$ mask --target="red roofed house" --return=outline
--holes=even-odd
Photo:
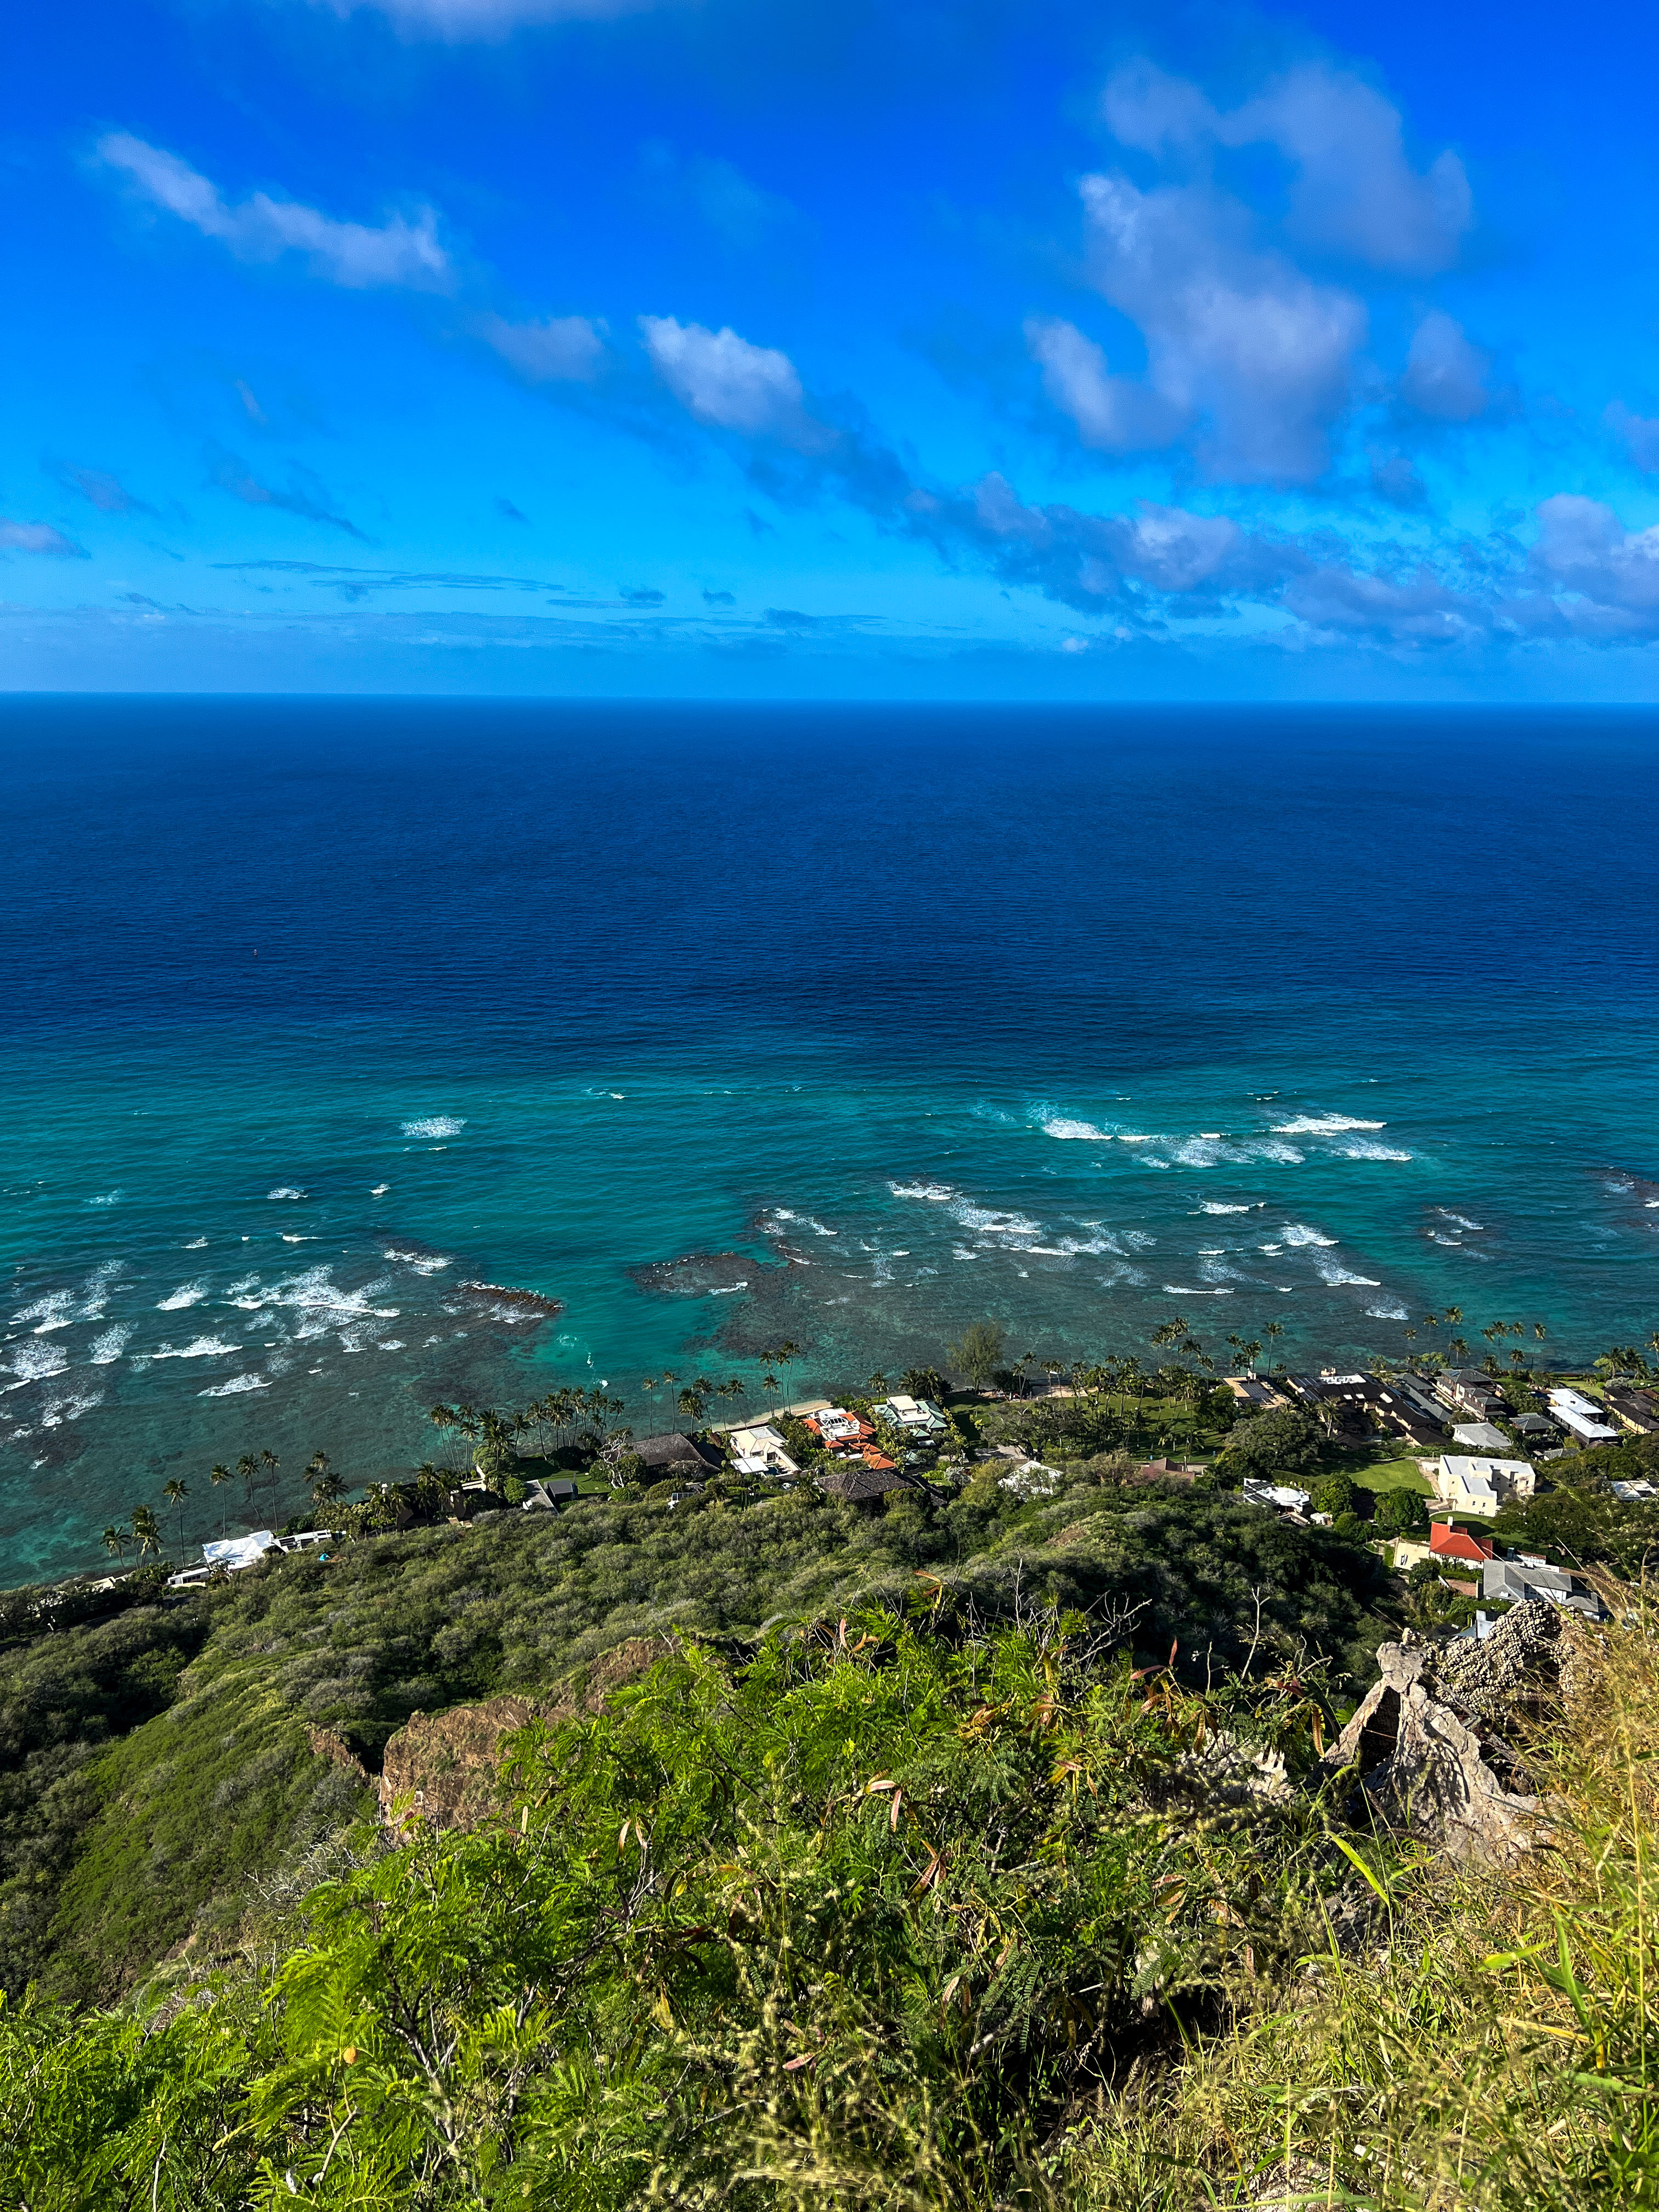
[[[872,1424],[839,1407],[829,1407],[817,1413],[806,1416],[804,1425],[817,1435],[826,1446],[833,1449],[848,1445],[860,1446],[874,1437],[875,1431]]]
[[[1493,1559],[1495,1552],[1494,1540],[1457,1528],[1449,1522],[1436,1520],[1431,1523],[1430,1551],[1435,1559],[1481,1565]]]

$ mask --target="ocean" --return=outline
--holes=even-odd
[[[1293,1364],[1399,1353],[1426,1316],[1458,1305],[1463,1328],[1542,1322],[1562,1362],[1659,1328],[1659,720],[1650,712],[728,708],[389,701],[11,699],[0,707],[8,857],[0,914],[0,1546],[7,1583],[98,1564],[101,1528],[181,1479],[192,1540],[240,1516],[240,1493],[210,1494],[209,1467],[269,1448],[297,1511],[306,1457],[322,1448],[353,1485],[404,1471],[431,1453],[435,1401],[517,1406],[563,1383],[603,1384],[640,1435],[673,1423],[674,1375],[758,1380],[767,1345],[794,1340],[790,1393],[942,1358],[965,1322],[1000,1321],[1012,1354],[1148,1353],[1151,1330],[1178,1312],[1225,1367],[1228,1336],[1268,1340]],[[555,1315],[466,1284],[536,1291]]]

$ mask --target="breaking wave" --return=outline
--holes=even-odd
[[[157,1304],[157,1310],[170,1311],[186,1309],[198,1304],[207,1296],[207,1286],[204,1281],[199,1280],[180,1285]]]
[[[197,1393],[199,1398],[220,1398],[266,1389],[271,1386],[263,1378],[254,1374],[244,1373],[232,1377],[225,1382],[205,1389]]]
[[[1306,1224],[1293,1223],[1286,1225],[1279,1233],[1278,1240],[1281,1244],[1295,1248],[1334,1246],[1338,1241]]]
[[[1333,1114],[1323,1115],[1299,1115],[1284,1124],[1273,1125],[1275,1134],[1282,1135],[1329,1135],[1354,1131],[1371,1131],[1386,1127],[1385,1121]]]
[[[406,1137],[423,1139],[447,1139],[458,1135],[465,1125],[465,1118],[448,1115],[436,1115],[408,1121],[402,1124],[402,1133]]]

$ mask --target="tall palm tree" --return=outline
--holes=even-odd
[[[175,1476],[170,1479],[163,1486],[163,1495],[167,1504],[176,1509],[179,1516],[179,1538],[180,1565],[184,1564],[184,1506],[189,1493],[185,1485]]]
[[[312,1486],[311,1494],[313,1504],[320,1511],[325,1511],[346,1495],[346,1486],[338,1474],[326,1463],[325,1455],[319,1454],[318,1458],[325,1462]]]
[[[253,1510],[252,1502],[254,1484],[258,1474],[258,1462],[252,1454],[244,1454],[238,1459],[236,1473],[243,1486],[246,1516],[251,1522]]]
[[[154,1511],[146,1504],[135,1508],[131,1516],[132,1538],[137,1548],[141,1565],[148,1552],[161,1550],[162,1542],[161,1533]]]
[[[216,1463],[210,1469],[210,1482],[216,1492],[233,1479],[230,1469],[222,1463]],[[222,1538],[224,1534],[226,1524],[224,1515],[222,1509]]]
[[[120,1524],[109,1524],[102,1533],[102,1541],[106,1551],[113,1557],[118,1558],[124,1563],[126,1547],[131,1540],[131,1532]]]

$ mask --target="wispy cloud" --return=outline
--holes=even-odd
[[[342,17],[362,11],[383,14],[405,36],[434,38],[453,43],[500,40],[522,27],[580,21],[603,21],[648,9],[656,0],[319,0],[319,3]]]
[[[808,414],[799,374],[787,353],[746,341],[728,325],[715,332],[697,323],[682,324],[675,318],[644,315],[638,321],[647,354],[660,380],[691,416],[703,423],[810,451],[823,447],[830,434]]]
[[[27,522],[0,516],[0,550],[61,558],[89,558],[87,550],[52,526],[41,522]]]
[[[54,459],[43,464],[46,473],[64,488],[76,493],[100,512],[112,514],[137,514],[155,516],[155,508],[128,490],[113,474]]]
[[[276,508],[339,530],[367,544],[367,535],[347,517],[332,508],[325,488],[315,476],[298,464],[290,464],[290,482],[286,488],[273,487],[259,480],[240,458],[226,449],[211,444],[205,449],[210,483],[249,507]]]
[[[140,198],[182,221],[247,262],[271,262],[291,252],[307,258],[314,274],[346,289],[403,288],[432,291],[448,289],[454,276],[451,260],[437,235],[435,213],[428,207],[418,208],[412,220],[399,213],[376,226],[336,219],[300,202],[275,199],[261,191],[232,205],[211,181],[177,156],[126,133],[111,133],[98,142],[97,153],[106,165],[126,178]]]
[[[575,315],[514,323],[495,313],[479,317],[474,325],[477,336],[522,378],[531,384],[561,382],[592,383],[606,359],[602,323]]]

